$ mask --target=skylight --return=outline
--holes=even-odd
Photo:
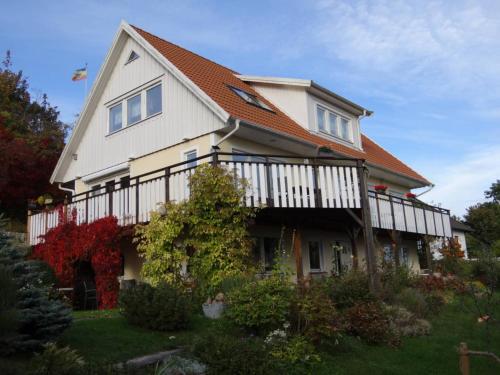
[[[229,86],[230,89],[240,97],[248,103],[267,110],[272,111],[273,111],[270,107],[257,98],[256,96],[249,93],[241,89],[231,86]]]
[[[138,58],[139,58],[139,56],[136,52],[132,50],[127,61],[126,60],[126,64],[127,64],[133,61]]]

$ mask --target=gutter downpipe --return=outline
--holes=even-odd
[[[435,184],[431,184],[430,183],[429,188],[418,194],[415,196],[419,197],[431,191],[435,186]]]
[[[212,149],[217,149],[220,144],[229,138],[233,135],[239,130],[240,126],[240,119],[236,119],[235,124],[236,122],[236,124],[235,128],[218,141],[216,144],[212,145]]]
[[[61,183],[58,184],[58,189],[62,190],[63,191],[69,192],[73,195],[75,195],[75,191],[71,189],[63,187]]]

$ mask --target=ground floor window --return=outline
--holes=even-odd
[[[400,252],[400,264],[405,266],[409,266],[409,252],[407,247],[401,247]]]
[[[277,255],[280,251],[280,239],[276,237],[263,237],[261,238],[255,238],[255,243],[254,252],[256,261],[261,264],[263,272],[268,272],[272,271],[276,261]]]
[[[310,271],[313,272],[320,272],[322,269],[322,247],[320,242],[318,241],[310,241],[309,244],[309,261]]]

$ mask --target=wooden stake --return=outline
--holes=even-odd
[[[470,375],[470,361],[468,348],[466,342],[461,342],[459,348],[459,356],[460,354],[459,363],[459,368],[462,375]]]

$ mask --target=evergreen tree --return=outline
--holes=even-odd
[[[56,339],[72,322],[71,309],[52,295],[52,287],[49,283],[51,276],[47,274],[47,269],[41,262],[27,259],[27,248],[9,236],[0,227],[0,266],[5,270],[5,274],[10,274],[15,288],[15,317],[16,323],[15,330],[10,332],[2,332],[0,339],[0,353],[5,354],[21,351],[32,351],[37,349],[47,342]],[[2,317],[7,319],[8,315],[2,311]]]

